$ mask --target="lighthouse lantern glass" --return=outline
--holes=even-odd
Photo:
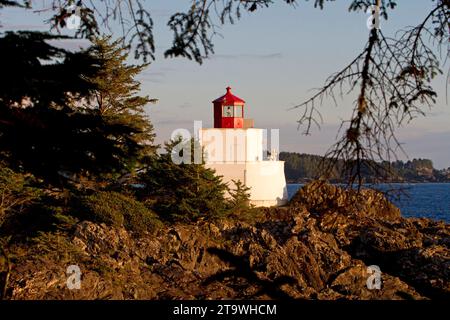
[[[234,110],[233,106],[224,106],[223,109],[223,117],[233,117],[234,115],[233,108]]]
[[[243,106],[235,106],[234,115],[234,117],[238,118],[242,118],[243,116]]]

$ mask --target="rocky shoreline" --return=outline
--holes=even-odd
[[[299,190],[288,207],[264,209],[263,217],[254,223],[226,220],[185,224],[166,225],[155,234],[137,238],[124,229],[81,220],[68,230],[53,233],[32,244],[16,244],[10,248],[13,264],[7,289],[10,299],[332,299],[450,299],[450,225],[425,219],[402,218],[399,210],[378,193],[368,190],[358,194],[321,182],[314,182]],[[66,285],[67,277],[66,271],[69,265],[79,265],[81,272],[81,290],[69,290]],[[377,265],[381,271],[381,289],[371,289],[367,287],[369,265]]]

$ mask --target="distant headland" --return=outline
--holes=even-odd
[[[384,179],[386,182],[399,183],[407,183],[450,182],[450,168],[438,170],[434,168],[432,160],[426,159],[412,159],[414,160],[389,162],[379,163],[378,165],[388,168],[389,176]],[[281,152],[279,156],[280,160],[285,161],[285,175],[288,183],[306,183],[316,178],[319,174],[320,166],[324,160],[328,160],[319,155],[303,154],[292,152]],[[332,182],[341,182],[345,180],[341,175],[339,168],[342,164],[339,161],[334,164],[334,168],[330,174],[329,180]],[[368,171],[363,171],[363,175],[367,183],[375,182],[376,177]]]

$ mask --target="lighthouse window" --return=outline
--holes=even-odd
[[[241,106],[235,106],[234,117],[241,118],[243,117],[243,111],[242,113],[243,109],[242,111],[243,107]]]
[[[233,117],[233,108],[234,110],[233,106],[224,106],[223,109],[223,117]]]

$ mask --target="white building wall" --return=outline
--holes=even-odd
[[[246,167],[245,163],[238,164],[216,163],[210,163],[205,165],[208,168],[214,169],[216,172],[216,174],[223,177],[222,181],[230,185],[228,186],[233,186],[231,180],[239,180],[244,183],[245,179],[245,175]]]
[[[262,161],[258,162],[248,162],[246,165],[246,180],[244,183],[251,188],[251,203],[257,206],[278,206],[286,204],[288,199],[286,183],[284,171],[284,161]]]
[[[223,177],[223,181],[233,187],[232,180],[239,180],[250,188],[251,198],[251,203],[257,206],[278,206],[287,203],[287,192],[283,161],[263,161],[264,135],[264,130],[252,128],[246,129],[233,129],[211,128],[209,129],[200,129],[199,134],[200,143],[204,149],[206,166],[215,170],[217,174]]]
[[[200,129],[199,134],[200,144],[203,146],[207,163],[225,163],[230,162],[235,163],[253,161],[263,161],[263,138],[264,130],[251,128],[247,129],[232,129],[210,128],[208,129]]]
[[[232,163],[209,163],[205,166],[215,170],[217,175],[222,176],[223,182],[233,187],[232,180],[239,180],[250,188],[250,202],[256,206],[278,206],[286,204],[288,199],[284,169],[284,161],[258,161],[260,162]]]

